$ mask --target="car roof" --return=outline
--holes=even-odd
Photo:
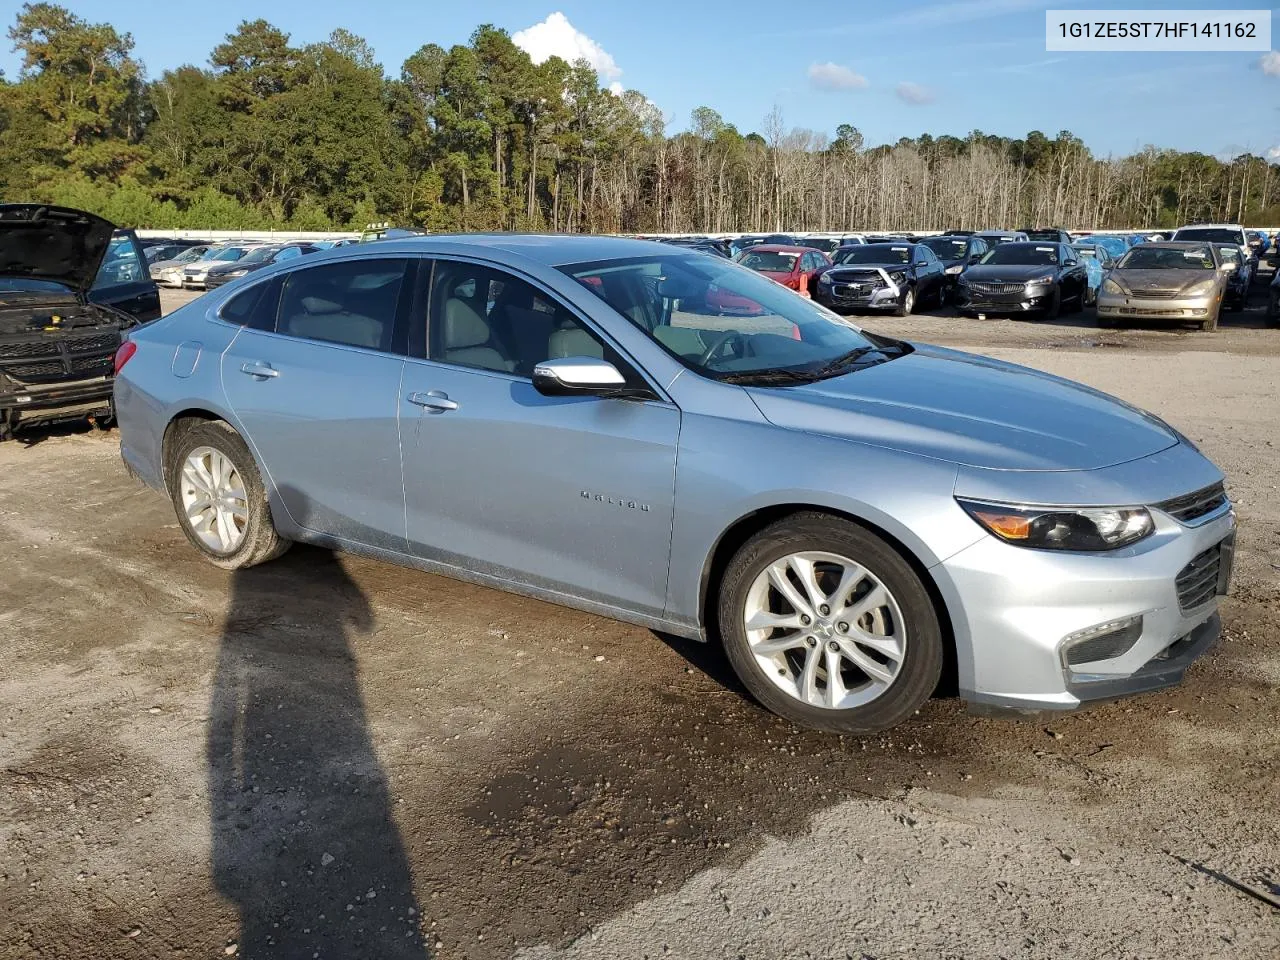
[[[363,245],[382,254],[397,252],[424,254],[470,254],[480,256],[489,251],[500,251],[522,257],[530,261],[554,267],[575,263],[636,257],[671,256],[677,253],[679,246],[634,238],[587,235],[500,233],[482,234],[437,234],[377,241],[376,247]]]

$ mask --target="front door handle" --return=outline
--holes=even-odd
[[[432,390],[424,393],[419,392],[411,393],[407,398],[409,402],[437,413],[452,411],[458,409],[458,403],[449,399],[448,395],[442,391]]]
[[[251,361],[243,364],[241,368],[242,373],[258,378],[273,378],[279,376],[279,371],[273,368],[270,364],[260,361]]]

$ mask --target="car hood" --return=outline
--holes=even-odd
[[[1121,269],[1113,270],[1110,275],[1126,292],[1139,297],[1146,291],[1181,291],[1208,280],[1212,281],[1216,279],[1215,271],[1205,270],[1187,270],[1167,268],[1163,269]]]
[[[839,264],[827,269],[824,274],[830,275],[833,279],[863,271],[869,270],[873,271],[882,269],[887,272],[902,272],[908,269],[910,265],[899,262],[893,263],[879,263]]]
[[[968,466],[1004,470],[1051,471],[1096,469],[1148,456],[1179,443],[1175,433],[1155,417],[1091,388],[1020,366],[920,344],[908,355],[838,377],[803,385],[778,388],[746,387],[764,417],[777,426],[856,441]]]
[[[57,282],[82,295],[92,286],[116,228],[109,221],[86,212],[69,208],[37,204],[0,204],[0,276]]]
[[[983,282],[1022,282],[1048,275],[1056,275],[1058,267],[1054,265],[976,264],[967,268],[963,274],[966,280],[975,280]]]

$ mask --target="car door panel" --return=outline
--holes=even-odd
[[[401,349],[378,349],[297,335],[308,326],[294,316],[294,327],[287,327],[288,289],[279,305],[281,333],[245,325],[222,355],[222,382],[229,404],[293,524],[303,530],[326,534],[352,542],[400,550],[404,543],[404,504],[399,447],[399,395],[405,357]],[[383,299],[382,314],[375,318],[328,312],[317,318],[339,334],[344,325],[357,336],[364,336],[367,319],[395,325],[397,296]],[[344,266],[339,264],[287,273],[286,278]],[[403,275],[406,261],[364,260],[364,264],[395,262]],[[301,298],[314,307],[320,303],[319,295]],[[310,329],[323,330],[313,317]]]
[[[409,552],[444,563],[476,569],[498,577],[597,600],[622,601],[637,610],[659,616],[664,608],[679,412],[669,404],[627,400],[542,396],[527,379],[411,359],[406,366],[400,406]],[[410,396],[432,392],[446,407],[417,405]]]
[[[626,364],[584,321],[526,279],[488,268],[441,259],[437,265],[431,305],[431,359],[408,359],[399,396],[408,551],[421,557],[539,588],[659,617],[664,609],[673,511],[675,462],[680,419],[678,408],[664,400],[545,396],[536,390],[527,374],[534,364],[555,356],[595,354]],[[443,314],[462,318],[464,338],[451,346]],[[468,307],[448,306],[467,297]]]

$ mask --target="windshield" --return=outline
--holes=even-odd
[[[839,249],[833,257],[835,264],[905,264],[910,262],[911,257],[910,248],[906,246],[894,246],[886,244],[869,244]]]
[[[962,259],[965,255],[967,242],[964,238],[944,237],[936,237],[923,240],[922,244],[932,250],[941,261],[952,261]]]
[[[806,247],[818,250],[825,253],[830,254],[837,248],[839,244],[837,240],[832,238],[811,238],[800,241],[800,244]]]
[[[245,255],[246,251],[242,248],[233,247],[222,249],[209,259],[220,261],[236,261]]]
[[[279,248],[271,247],[260,247],[249,251],[241,258],[241,262],[246,263],[253,263],[267,261],[276,253]]]
[[[1179,241],[1204,241],[1237,244],[1241,243],[1240,231],[1223,228],[1190,228],[1177,231],[1174,238]]]
[[[1031,243],[1020,243],[1000,246],[990,251],[979,262],[985,265],[1055,265],[1059,263],[1059,253],[1056,245],[1039,245]]]
[[[1019,241],[1021,239],[1015,236],[996,234],[979,234],[978,236],[992,246]]]
[[[1060,232],[1057,230],[1030,230],[1025,232],[1029,240],[1036,241],[1047,241],[1056,242],[1060,240]]]
[[[191,262],[201,258],[208,252],[207,248],[199,247],[192,247],[185,250],[173,258],[173,261],[183,263]]]
[[[0,276],[0,292],[25,292],[66,294],[71,292],[71,288],[63,284],[53,281],[29,278]]]
[[[1213,270],[1216,266],[1209,246],[1198,246],[1187,249],[1141,245],[1130,250],[1119,264],[1119,269],[1168,269],[1191,270]]]
[[[1101,259],[1098,248],[1093,246],[1085,245],[1073,245],[1073,248],[1081,257],[1095,259]]]
[[[905,352],[907,346],[875,339],[824,308],[747,269],[727,261],[686,254],[674,254],[569,265],[559,268],[593,292],[687,367],[714,379],[761,385],[807,382],[848,371],[856,363],[884,362],[889,354]]]
[[[791,272],[798,258],[799,254],[770,251],[745,251],[739,258],[738,262],[752,270],[761,271],[787,273]]]

